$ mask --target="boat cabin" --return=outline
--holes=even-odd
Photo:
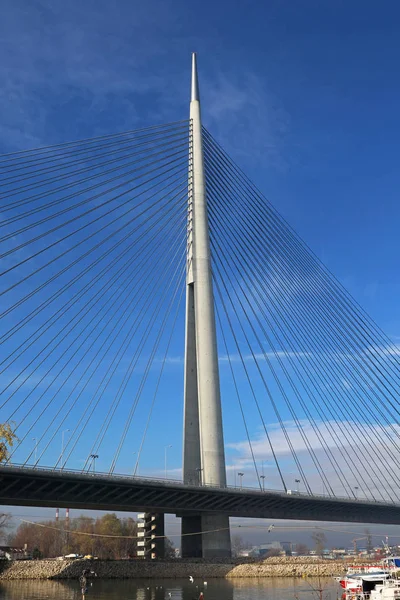
[[[381,563],[383,567],[388,569],[395,570],[397,569],[400,570],[400,556],[391,556],[382,560]]]

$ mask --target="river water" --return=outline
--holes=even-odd
[[[332,579],[328,579],[319,581],[312,578],[304,579],[272,579],[268,578],[252,579],[246,579],[229,580],[221,579],[211,579],[206,586],[200,581],[196,581],[192,584],[187,580],[168,579],[161,580],[94,580],[85,596],[85,600],[198,600],[200,592],[203,591],[205,600],[337,600],[340,596],[340,590],[338,586]],[[3,581],[0,584],[0,600],[83,600],[78,581]]]

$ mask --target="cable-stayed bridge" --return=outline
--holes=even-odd
[[[309,249],[202,125],[195,58],[189,120],[0,156],[1,233],[0,246],[1,299],[0,422],[14,422],[17,439],[7,463],[0,467],[2,504],[174,512],[182,517],[185,554],[221,555],[229,553],[229,516],[242,516],[400,523],[399,451],[399,361],[396,347]],[[143,478],[142,467],[161,431],[179,437],[183,402],[183,469],[181,482],[160,479]],[[235,489],[227,486],[225,453],[233,446],[241,452]],[[135,449],[135,464],[130,476],[123,477]],[[243,488],[243,478],[254,483],[254,490]],[[240,421],[243,441],[236,443]]]

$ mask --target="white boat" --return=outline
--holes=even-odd
[[[381,561],[381,564],[383,568],[388,570],[395,571],[400,570],[400,556],[389,556]]]
[[[400,581],[396,579],[391,579],[386,581],[382,584],[377,584],[373,590],[371,590],[369,598],[372,600],[400,600]]]
[[[352,572],[341,578],[335,578],[346,592],[355,593],[363,592],[364,589],[368,588],[368,593],[378,585],[383,584],[386,579],[390,578],[391,574],[387,571],[378,568],[374,571]]]
[[[388,573],[382,572],[380,573],[362,574],[359,578],[357,574],[347,577],[348,585],[345,589],[345,593],[342,595],[343,600],[400,600],[400,579],[393,577],[393,573]],[[383,575],[389,575],[381,581],[375,580]]]
[[[359,565],[349,566],[345,576],[335,578],[346,592],[362,592],[363,586],[362,580],[365,579],[365,584],[368,588],[368,596],[375,586],[381,584],[391,578],[394,571],[400,570],[400,556],[390,556],[375,564],[365,565]]]

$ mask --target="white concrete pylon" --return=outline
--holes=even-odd
[[[196,55],[193,53],[192,74],[192,97],[190,105],[190,115],[192,126],[192,225],[193,230],[192,253],[192,267],[193,273],[197,364],[197,383],[198,393],[202,479],[203,483],[226,487],[226,478],[219,373],[211,263],[203,152],[203,141],[197,72]]]
[[[190,115],[192,133],[192,139],[189,168],[188,242],[186,339],[185,360],[185,407],[184,430],[184,482],[222,487],[226,487],[226,475],[217,345],[214,306],[204,164],[201,116],[196,54],[192,54],[192,63]],[[202,530],[220,529],[218,534],[204,534],[203,539],[203,556],[225,556],[230,553],[229,519],[225,516],[215,514],[210,521],[210,517],[202,517]]]

